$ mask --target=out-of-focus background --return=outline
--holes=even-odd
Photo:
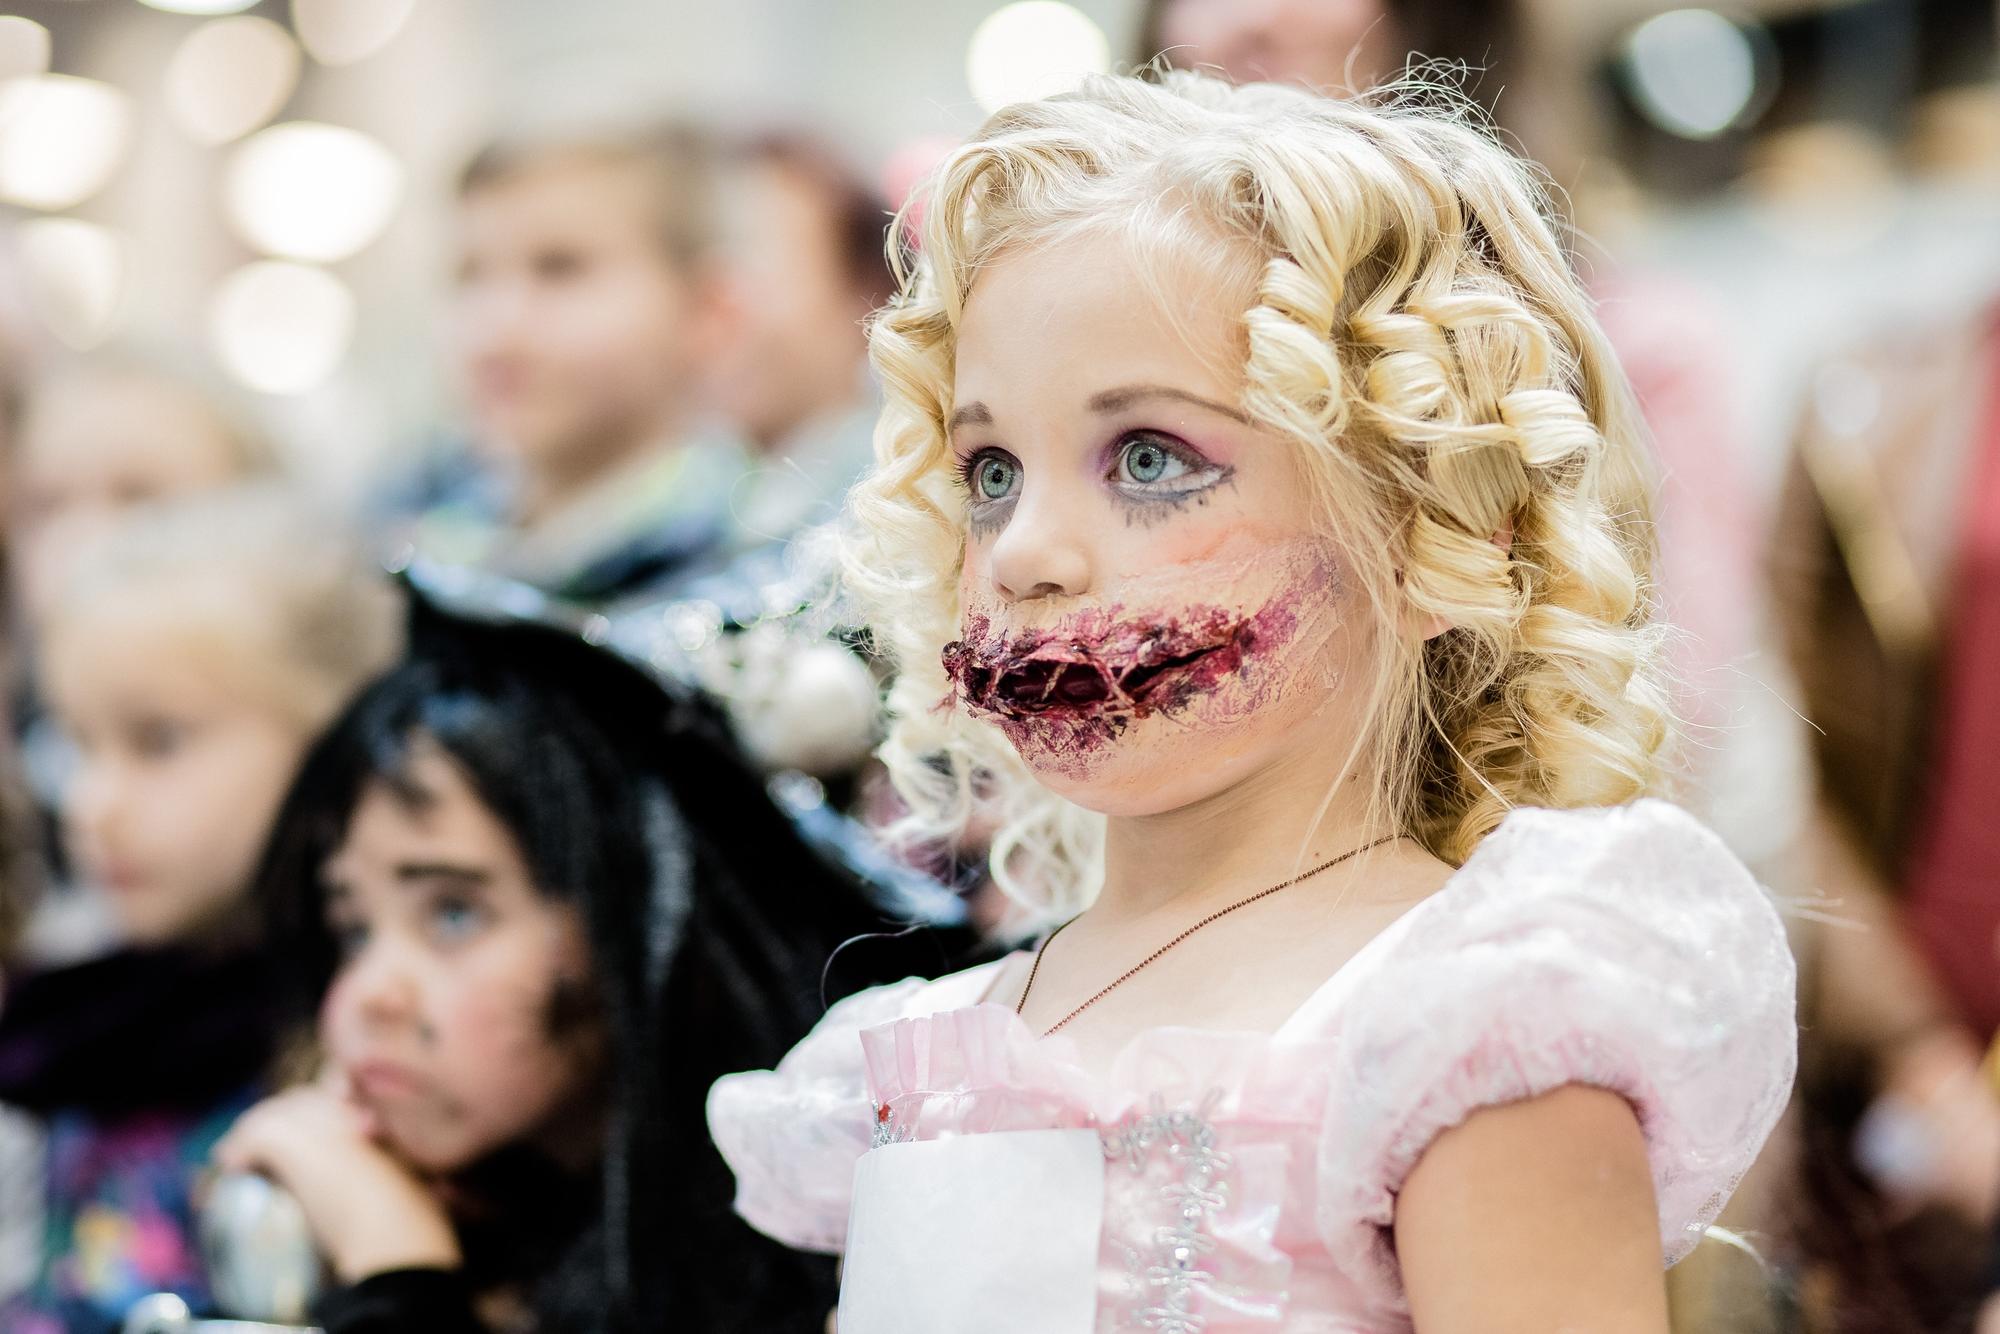
[[[1801,1096],[1727,1218],[1747,1244],[1707,1243],[1674,1277],[1683,1331],[1918,1331],[1999,1329],[2000,1094],[1988,1049],[2000,1024],[2000,272],[2000,7],[1991,0],[1755,0],[1715,7],[1609,0],[231,0],[0,0],[0,673],[0,977],[30,988],[0,1008],[1,1312],[11,1331],[84,1329],[154,1288],[215,1297],[194,1258],[192,1170],[267,1080],[277,1032],[254,1031],[138,1150],[121,1129],[131,1081],[183,1077],[157,1054],[252,1002],[212,958],[219,920],[244,914],[279,792],[342,701],[405,650],[379,567],[416,567],[432,594],[557,619],[715,700],[777,807],[878,895],[854,921],[827,916],[825,944],[885,920],[929,919],[969,959],[1020,929],[984,878],[978,838],[893,859],[868,834],[897,813],[870,761],[880,666],[827,602],[822,528],[867,460],[873,407],[860,321],[889,291],[881,244],[890,213],[934,161],[995,107],[1154,58],[1347,93],[1429,56],[1541,170],[1652,429],[1660,477],[1661,601],[1674,621],[1687,741],[1681,794],[1786,901],[1803,980]],[[526,795],[526,824],[570,818],[573,793]],[[47,996],[89,995],[88,1034]]]
[[[10,80],[0,172],[12,269],[8,293],[58,348],[127,343],[173,356],[239,394],[299,466],[348,488],[451,417],[455,406],[441,363],[438,309],[452,276],[451,178],[488,135],[674,112],[739,126],[801,122],[827,134],[878,182],[902,185],[929,141],[966,133],[993,104],[1036,88],[1050,70],[1132,64],[1140,6],[1099,0],[1068,6],[874,0],[870,3],[466,0],[195,0],[157,7],[106,0],[19,0],[0,29],[0,69]],[[1583,226],[1617,259],[1660,266],[1729,304],[1749,446],[1763,480],[1773,475],[1801,367],[1817,349],[1893,310],[1966,300],[1997,270],[1992,6],[1982,0],[1766,0],[1709,10],[1624,0],[1529,0],[1524,45],[1506,54],[1503,103],[1535,102],[1536,150],[1575,194]]]

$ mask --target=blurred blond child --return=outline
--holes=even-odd
[[[472,159],[459,180],[459,259],[448,351],[466,403],[472,440],[466,475],[445,480],[421,505],[413,540],[434,559],[482,565],[574,602],[601,604],[668,587],[724,548],[730,532],[729,500],[745,462],[706,402],[707,363],[728,314],[715,264],[714,153],[705,136],[680,125],[626,131],[495,142]]]
[[[127,947],[106,957],[13,980],[0,1011],[0,1098],[44,1119],[50,1140],[41,1189],[45,1240],[37,1278],[0,1323],[15,1334],[106,1327],[144,1292],[177,1291],[198,1308],[207,1297],[191,1237],[190,1184],[216,1138],[263,1090],[274,1047],[273,961],[259,951],[258,911],[245,897],[276,807],[307,745],[359,685],[393,660],[400,643],[400,600],[350,543],[277,488],[259,483],[137,513],[80,555],[41,626],[39,670],[55,716],[77,753],[60,810],[76,873],[106,891]]]

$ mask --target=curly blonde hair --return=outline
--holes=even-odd
[[[957,333],[975,276],[1010,247],[1106,228],[1147,256],[1171,255],[1245,278],[1243,411],[1302,450],[1325,535],[1348,557],[1384,627],[1438,619],[1451,628],[1425,641],[1405,630],[1381,634],[1365,757],[1386,815],[1442,859],[1458,864],[1513,806],[1614,805],[1659,788],[1670,721],[1652,616],[1651,541],[1641,426],[1626,383],[1547,215],[1536,179],[1449,92],[1416,80],[1365,101],[1333,101],[1289,89],[1172,72],[1157,82],[1096,78],[1074,93],[1004,108],[940,166],[917,202],[914,255],[899,253],[899,295],[872,323],[871,354],[886,391],[873,474],[854,491],[846,563],[849,588],[896,667],[883,760],[911,810],[902,833],[950,840],[981,810],[1000,822],[991,857],[999,884],[1036,915],[1063,916],[1089,905],[1101,878],[1102,820],[1039,788],[996,729],[938,704],[950,694],[939,651],[957,635],[966,509],[952,481],[948,435]]]

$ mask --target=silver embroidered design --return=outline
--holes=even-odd
[[[1133,1116],[1099,1133],[1105,1156],[1112,1162],[1123,1161],[1136,1173],[1143,1172],[1156,1149],[1162,1148],[1180,1166],[1180,1177],[1161,1188],[1173,1221],[1155,1230],[1153,1261],[1141,1270],[1142,1281],[1151,1291],[1151,1302],[1136,1313],[1139,1327],[1167,1334],[1201,1334],[1209,1320],[1196,1308],[1201,1292],[1215,1281],[1215,1275],[1200,1263],[1217,1246],[1210,1229],[1227,1204],[1229,1156],[1216,1147],[1216,1132],[1210,1116],[1221,1094],[1216,1090],[1200,1104],[1168,1110],[1157,1099],[1151,1113]]]
[[[892,1107],[886,1103],[875,1106],[875,1117],[871,1132],[871,1149],[890,1144],[910,1142],[914,1140],[914,1132],[912,1128],[898,1124]]]

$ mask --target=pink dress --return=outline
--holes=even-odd
[[[1081,1069],[1065,1037],[1038,1038],[1007,1006],[981,1002],[1000,965],[865,991],[840,1003],[774,1070],[724,1077],[709,1097],[710,1129],[738,1180],[737,1210],[757,1229],[799,1248],[847,1253],[841,1334],[1035,1332],[1407,1331],[1410,1327],[1391,1231],[1398,1188],[1433,1139],[1477,1110],[1579,1083],[1618,1091],[1638,1110],[1654,1175],[1664,1264],[1685,1256],[1717,1214],[1784,1107],[1795,1067],[1794,968],[1779,919],[1765,893],[1716,838],[1677,807],[1651,800],[1612,810],[1518,810],[1443,887],[1380,933],[1273,1034],[1160,1028],[1135,1035],[1102,1077]]]

